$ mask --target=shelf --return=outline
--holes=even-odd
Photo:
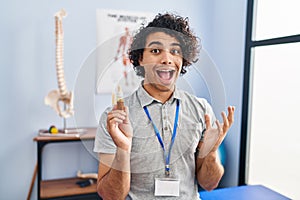
[[[67,178],[65,179],[45,180],[41,181],[40,190],[41,190],[40,197],[43,198],[47,198],[62,197],[78,195],[96,193],[96,180],[95,183],[89,186],[81,188],[80,186],[75,183],[79,181],[84,179],[76,178]]]
[[[95,138],[96,130],[98,129],[94,128],[83,128],[87,130],[87,131],[82,134],[78,137],[74,136],[42,136],[40,135],[34,138],[34,141],[47,142],[64,141],[75,141],[86,140],[90,140]]]
[[[96,183],[86,187],[81,188],[76,182],[83,179],[77,178],[71,178],[51,180],[43,180],[42,175],[42,153],[44,146],[51,143],[70,142],[79,142],[85,140],[94,140],[96,134],[97,128],[84,128],[86,131],[78,136],[74,137],[69,135],[65,136],[63,135],[55,136],[57,135],[46,136],[40,134],[33,140],[37,142],[37,163],[38,161],[37,178],[38,182],[37,185],[37,189],[38,199],[44,199],[65,197],[69,197],[78,199],[79,197],[83,197],[86,199],[99,199],[96,190]],[[42,131],[40,129],[39,133]],[[87,198],[92,197],[94,198]]]

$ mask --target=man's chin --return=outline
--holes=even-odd
[[[173,91],[174,87],[174,85],[166,84],[160,84],[154,83],[150,85],[154,86],[157,90],[158,90],[162,92],[166,92]]]

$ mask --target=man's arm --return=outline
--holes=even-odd
[[[218,185],[224,173],[224,169],[222,165],[218,156],[217,152],[211,152],[204,158],[197,158],[196,162],[197,178],[198,182],[202,188],[208,191],[215,189]]]
[[[111,200],[109,199],[118,200],[124,200],[128,194],[130,189],[130,156],[132,140],[132,132],[133,132],[128,116],[128,109],[126,106],[124,110],[118,110],[116,105],[113,110],[107,114],[107,130],[109,133],[117,148],[115,154],[99,154],[99,165],[98,172],[97,191],[100,196],[105,200]]]
[[[117,199],[124,200],[129,193],[130,185],[130,153],[126,152],[122,150],[117,150],[116,154],[99,154],[99,162],[98,173],[97,190],[98,194],[105,200],[119,200]]]
[[[217,150],[221,144],[225,137],[234,120],[234,112],[235,108],[232,106],[228,106],[228,116],[226,116],[225,111],[221,113],[223,120],[223,125],[217,119],[216,123],[218,128],[211,127],[210,117],[207,115],[205,115],[205,119],[206,129],[203,141],[199,142],[197,150],[199,154],[196,159],[196,169],[197,179],[202,188],[209,191],[215,189],[218,185],[224,173],[224,168],[221,163],[218,155]],[[214,145],[210,149],[206,154],[207,148],[206,144],[212,142],[206,138],[210,138],[209,135],[217,135]],[[205,144],[203,143],[208,142]]]

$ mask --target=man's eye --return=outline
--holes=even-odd
[[[157,54],[160,53],[160,50],[158,49],[153,49],[152,48],[151,53]]]
[[[181,55],[181,51],[177,49],[172,49],[170,52],[173,54],[177,55]]]

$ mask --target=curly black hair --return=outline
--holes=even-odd
[[[173,14],[168,13],[164,14],[158,14],[146,27],[142,26],[134,37],[130,48],[128,54],[129,54],[129,58],[135,70],[137,75],[144,77],[145,74],[144,67],[139,65],[139,60],[142,59],[143,53],[148,35],[157,32],[163,32],[171,36],[176,38],[179,42],[181,46],[183,54],[183,63],[182,68],[180,74],[182,75],[187,72],[186,67],[190,66],[192,63],[196,62],[200,49],[200,43],[197,38],[190,29],[188,21],[188,18],[184,18],[180,16]]]

